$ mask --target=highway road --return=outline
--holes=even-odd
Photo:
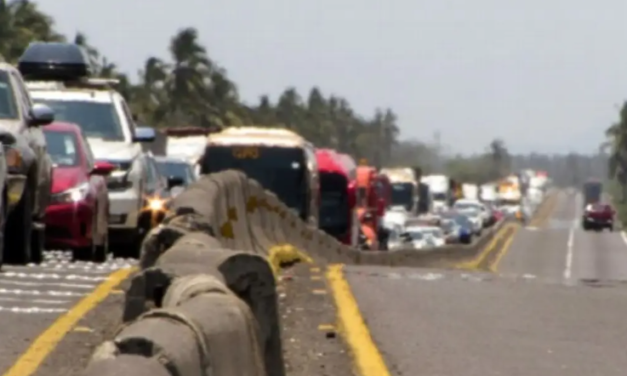
[[[0,277],[0,349],[0,374],[5,374],[28,349],[27,358],[19,362],[20,367],[30,367],[32,363],[42,359],[54,346],[56,341],[61,339],[71,321],[81,319],[64,316],[65,322],[54,322],[72,309],[80,309],[88,303],[76,304],[85,297],[94,293],[94,289],[116,271],[130,268],[136,262],[129,260],[116,259],[100,264],[85,262],[71,262],[70,252],[50,251],[45,253],[45,260],[41,265],[19,266],[4,265]],[[11,375],[24,374],[24,368],[12,370]],[[38,339],[38,346],[31,346]]]
[[[346,266],[344,272],[374,343],[369,348],[361,332],[362,356],[369,355],[369,369],[397,376],[429,375],[448,376],[526,376],[530,375],[609,376],[623,376],[627,367],[627,335],[627,284],[627,245],[622,232],[585,232],[578,226],[582,198],[565,191],[558,191],[552,212],[545,219],[531,228],[520,228],[496,265],[496,273],[483,273],[395,268]],[[388,371],[376,362],[380,355]]]

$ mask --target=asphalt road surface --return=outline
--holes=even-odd
[[[346,267],[345,273],[372,336],[387,365],[391,375],[486,376],[568,375],[573,376],[623,376],[627,369],[627,283],[627,245],[621,232],[585,232],[580,229],[581,197],[560,190],[553,212],[546,220],[535,228],[521,228],[497,267],[497,274],[379,267]]]
[[[118,269],[131,267],[133,261],[117,259],[100,264],[85,262],[71,262],[71,254],[67,252],[52,251],[45,253],[45,260],[41,265],[19,266],[4,265],[0,274],[0,344],[0,374],[4,374],[39,335],[43,332],[60,316],[66,312],[82,298],[93,291],[96,286],[106,280],[108,275]]]

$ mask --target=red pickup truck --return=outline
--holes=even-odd
[[[592,230],[601,231],[606,228],[613,232],[615,211],[609,204],[597,203],[587,205],[583,214],[582,223],[583,230]]]

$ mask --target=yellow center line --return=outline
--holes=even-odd
[[[121,269],[109,275],[106,281],[97,286],[95,290],[81,300],[67,312],[61,316],[37,338],[33,342],[29,347],[3,376],[29,376],[36,372],[41,364],[51,352],[55,349],[58,344],[74,327],[83,317],[100,303],[124,280],[136,269],[134,268],[128,268],[126,269]]]
[[[488,270],[494,273],[495,273],[502,259],[507,253],[510,247],[516,233],[519,227],[516,227],[514,230],[506,240],[504,244],[501,247],[499,251],[496,256],[495,260],[489,266]]]
[[[473,260],[461,263],[455,266],[455,268],[469,270],[473,270],[478,268],[493,251],[498,242],[501,238],[507,234],[508,230],[513,228],[517,225],[514,223],[505,223],[501,229],[499,229],[490,242],[478,256]]]
[[[376,345],[360,311],[358,305],[350,287],[344,276],[343,269],[343,265],[331,265],[328,269],[326,275],[333,293],[334,300],[338,311],[339,330],[343,335],[352,353],[356,368],[361,376],[391,376],[383,357]]]

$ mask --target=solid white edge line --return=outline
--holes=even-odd
[[[569,230],[568,238],[567,243],[567,249],[565,261],[565,266],[563,274],[563,278],[566,280],[570,280],[572,275],[573,262],[574,256],[574,246],[575,230],[577,229],[579,222],[579,209],[580,209],[578,197],[580,196],[577,194],[575,198],[575,214],[572,225]]]

